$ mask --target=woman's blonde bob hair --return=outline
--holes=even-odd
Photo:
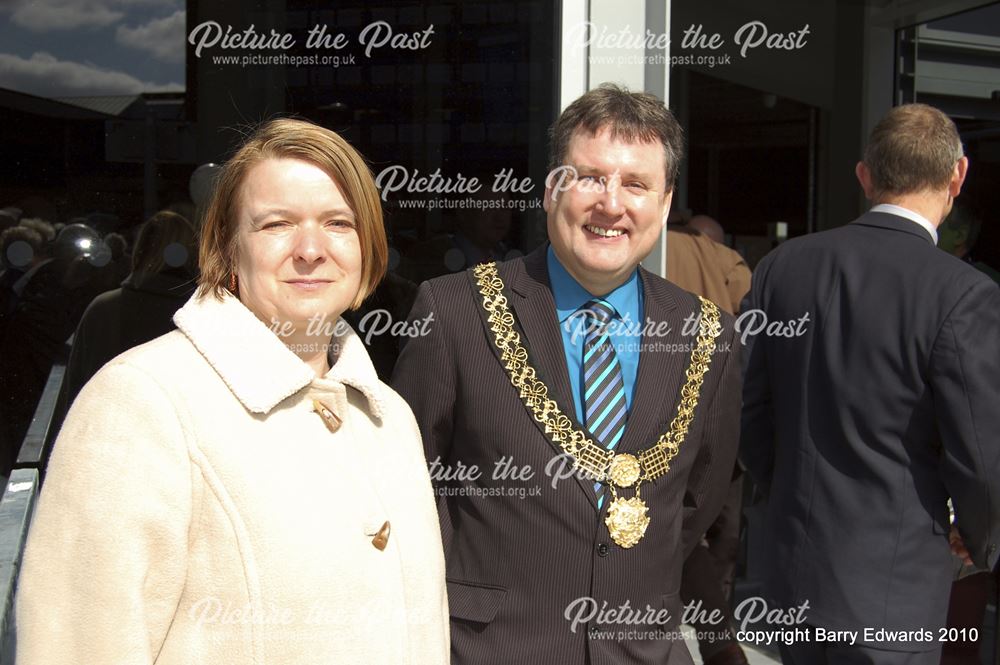
[[[362,259],[362,272],[359,291],[349,308],[356,309],[375,288],[385,274],[388,261],[388,248],[378,191],[370,170],[361,155],[338,134],[307,121],[286,118],[273,120],[261,125],[224,166],[219,175],[205,214],[200,242],[199,259],[200,269],[199,292],[202,296],[209,293],[221,299],[229,287],[236,262],[241,187],[250,169],[263,160],[289,158],[310,162],[326,172],[338,186],[355,216]]]

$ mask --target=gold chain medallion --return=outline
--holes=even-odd
[[[609,504],[608,511],[605,521],[612,539],[623,548],[630,548],[639,542],[644,535],[650,521],[647,504],[638,496],[627,499],[618,496]]]
[[[709,371],[715,341],[721,332],[719,309],[713,302],[699,296],[701,311],[697,341],[692,353],[676,414],[668,429],[653,446],[639,453],[638,458],[628,454],[617,454],[597,444],[585,433],[577,429],[549,395],[548,387],[538,378],[535,369],[528,362],[528,354],[514,325],[514,317],[507,304],[503,283],[493,262],[476,266],[474,272],[496,346],[509,377],[525,406],[555,444],[573,459],[575,468],[598,481],[609,484],[615,498],[610,504],[605,522],[614,541],[623,548],[631,548],[642,538],[650,521],[646,504],[639,496],[639,486],[646,481],[652,482],[669,471],[671,461],[678,453],[693,419],[705,374]],[[630,499],[618,498],[616,488],[626,488],[636,484],[636,496]]]
[[[620,487],[630,487],[641,478],[641,467],[639,461],[633,456],[629,454],[617,454],[612,461],[609,470],[609,475],[611,482]]]

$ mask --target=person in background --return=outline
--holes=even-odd
[[[966,262],[987,275],[996,282],[1000,283],[1000,272],[982,261],[977,261],[973,254],[983,225],[981,219],[969,210],[961,206],[956,206],[951,212],[939,228],[938,247]]]
[[[105,234],[103,241],[110,252],[111,264],[114,269],[110,272],[113,276],[115,287],[119,286],[124,279],[131,273],[131,258],[128,253],[128,242],[122,234],[115,232]]]
[[[938,230],[964,183],[968,165],[956,126],[943,112],[923,104],[906,104],[890,110],[876,125],[855,172],[872,209],[847,226],[788,240],[762,260],[754,273],[748,308],[763,310],[769,322],[783,321],[783,336],[750,335],[743,398],[741,460],[759,486],[768,492],[764,592],[774,607],[794,609],[808,602],[800,628],[811,628],[811,638],[780,646],[785,665],[839,665],[843,663],[938,665],[953,573],[952,551],[981,568],[994,569],[1000,554],[1000,410],[997,402],[1000,371],[1000,288],[985,275],[935,247]],[[958,521],[949,528],[949,497]]]
[[[512,200],[508,192],[492,192],[492,181],[488,176],[478,176],[482,188],[469,197],[483,206],[454,211],[454,232],[436,236],[415,244],[407,249],[401,269],[402,274],[416,284],[438,276],[461,271],[484,262],[505,260],[510,250],[508,239],[512,226],[513,218]]]
[[[34,268],[46,260],[44,240],[39,232],[31,228],[20,226],[13,226],[0,233],[0,263],[3,267],[3,271],[0,275],[0,329],[2,329],[6,317],[13,312],[24,289],[34,272]]]
[[[980,639],[968,639],[972,635],[980,635],[990,595],[991,585],[994,581],[992,571],[979,569],[975,565],[965,563],[958,555],[953,555],[955,574],[950,593],[947,620],[947,626],[959,638],[943,643],[941,665],[979,665]],[[938,247],[984,273],[995,281],[1000,283],[1000,273],[985,263],[974,259],[972,253],[976,245],[981,228],[981,220],[965,207],[956,204],[938,229]]]
[[[414,416],[400,397],[379,380],[359,338],[339,317],[362,302],[385,274],[387,246],[377,188],[364,159],[339,135],[305,121],[281,119],[260,126],[227,163],[208,207],[201,240],[198,291],[173,318],[179,329],[124,353],[103,367],[80,392],[56,441],[30,529],[17,588],[17,663],[26,665],[80,662],[92,663],[348,665],[447,664],[448,629],[443,556],[430,481]]]
[[[691,623],[699,636],[699,650],[705,665],[745,665],[747,661],[731,623],[731,606],[732,588],[739,553],[743,482],[743,472],[738,464],[734,464],[730,486],[725,502],[717,518],[685,561],[681,585],[681,597],[686,605],[697,605],[704,609],[706,618],[712,615],[726,617],[723,622],[692,619]],[[740,303],[750,287],[751,273],[741,255],[723,244],[725,236],[721,224],[707,215],[695,215],[687,224],[679,227],[667,226],[667,279],[686,290],[707,298],[729,314],[738,314]]]
[[[667,279],[687,290],[706,297],[731,314],[739,313],[741,301],[750,288],[751,274],[746,262],[739,253],[723,244],[722,226],[706,215],[697,215],[684,226],[668,226],[667,245]],[[712,235],[700,230],[699,227],[706,228]]]
[[[697,232],[707,237],[719,245],[726,245],[724,229],[718,221],[707,215],[699,214],[691,217],[686,226],[689,230]]]
[[[17,217],[11,212],[5,209],[0,209],[0,233],[10,228],[17,226],[19,218]]]
[[[89,262],[93,248],[101,239],[94,229],[75,223],[64,228],[54,240],[45,243],[41,256],[33,253],[30,268],[12,287],[18,298],[0,330],[0,375],[12,389],[0,392],[0,439],[3,443],[3,457],[0,461],[0,475],[7,475],[15,461],[29,427],[53,365],[66,359],[67,341],[75,329],[86,306],[95,295],[94,268]],[[21,219],[21,226],[37,231],[44,239],[55,236],[54,226],[42,219]]]
[[[140,229],[132,259],[132,270],[120,288],[103,293],[93,300],[84,313],[74,336],[63,384],[62,403],[69,405],[86,382],[107,362],[128,349],[151,340],[174,329],[173,314],[191,297],[197,275],[197,243],[194,231],[186,219],[174,213],[162,211],[152,216]]]
[[[45,220],[38,218],[21,218],[19,222],[20,226],[31,228],[39,232],[42,236],[44,241],[48,243],[55,241],[57,234],[57,229],[55,225]]]
[[[416,297],[417,285],[410,281],[389,271],[376,289],[356,310],[345,312],[344,318],[356,331],[364,342],[380,380],[386,382],[390,380],[405,337],[395,328],[404,323]]]

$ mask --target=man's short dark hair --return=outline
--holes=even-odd
[[[613,139],[629,142],[660,142],[664,148],[666,181],[666,191],[672,190],[683,154],[683,131],[674,116],[661,100],[651,94],[643,92],[629,92],[626,88],[606,83],[580,96],[564,110],[550,130],[550,149],[549,170],[555,169],[563,165],[570,141],[574,133],[579,130],[594,135],[604,128],[608,128]]]
[[[908,194],[929,189],[937,191],[947,187],[957,162],[963,155],[962,143],[954,122],[941,111],[928,105],[915,103],[895,107],[882,118],[872,132],[863,159],[869,170],[876,194]]]

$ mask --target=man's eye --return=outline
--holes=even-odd
[[[266,230],[280,228],[286,225],[288,222],[284,220],[276,220],[264,223],[261,228]]]
[[[350,220],[342,219],[333,219],[326,222],[326,226],[330,227],[342,229],[350,229],[354,228],[354,222]]]

